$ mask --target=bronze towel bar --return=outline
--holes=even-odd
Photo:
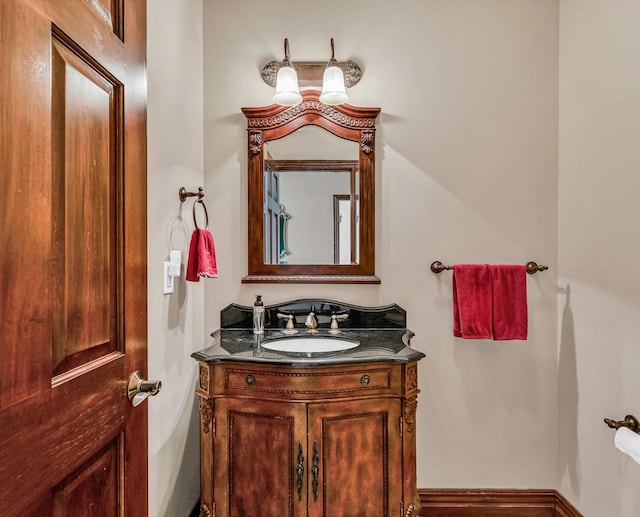
[[[526,264],[526,270],[528,274],[533,274],[537,272],[547,270],[549,266],[539,265],[535,262],[531,261]],[[445,270],[453,270],[453,266],[444,265],[441,261],[435,261],[431,264],[430,268],[432,272],[438,274]]]
[[[609,427],[613,429],[617,429],[621,427],[626,427],[635,432],[640,434],[640,422],[635,416],[631,415],[626,415],[624,421],[615,421],[611,419],[605,418],[604,421]]]

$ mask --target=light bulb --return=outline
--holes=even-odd
[[[290,60],[288,39],[286,37],[284,41],[285,58],[282,64],[279,66],[276,79],[276,91],[272,100],[277,104],[285,106],[294,106],[298,104],[302,101],[302,97],[299,91],[297,73],[293,67]]]
[[[331,40],[331,57],[325,69],[323,76],[323,81],[322,92],[319,98],[320,102],[327,105],[337,105],[345,103],[348,99],[346,92],[344,74],[335,58],[334,43],[333,37]]]
[[[322,92],[319,98],[320,102],[327,105],[338,105],[347,102],[348,98],[345,87],[344,75],[340,67],[336,64],[325,69],[323,77],[323,85]]]
[[[294,106],[298,104],[302,101],[302,97],[299,91],[298,85],[297,74],[294,68],[290,66],[281,66],[278,71],[276,82],[276,91],[272,100],[277,104],[285,106]]]

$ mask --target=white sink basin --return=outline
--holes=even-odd
[[[275,351],[286,352],[315,353],[343,351],[357,347],[359,343],[354,341],[334,338],[314,337],[299,337],[295,338],[284,338],[267,341],[262,343],[262,348]]]

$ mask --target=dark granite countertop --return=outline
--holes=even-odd
[[[236,361],[302,366],[334,365],[379,362],[408,362],[422,359],[426,355],[411,348],[410,341],[414,333],[406,328],[406,312],[395,304],[379,307],[363,307],[337,301],[314,299],[304,299],[291,301],[265,307],[265,330],[263,335],[254,335],[252,328],[252,307],[232,304],[221,310],[221,329],[214,332],[203,350],[191,354],[194,359],[205,362]],[[265,349],[262,345],[271,340],[301,337],[310,338],[334,338],[355,341],[359,346],[338,352],[282,352]],[[319,327],[315,333],[309,334],[303,325],[305,316],[312,310],[317,317]],[[296,316],[296,334],[285,333],[285,322],[278,314],[290,314]],[[340,330],[336,333],[330,330],[330,314],[341,314],[344,318],[340,323]]]
[[[303,330],[293,335],[286,334],[280,329],[267,329],[263,336],[254,335],[251,329],[220,329],[213,333],[207,347],[193,354],[194,359],[205,362],[234,361],[241,361],[299,366],[312,366],[380,362],[408,362],[422,359],[426,355],[409,347],[410,338],[415,334],[407,329],[345,329],[336,334],[332,334],[327,330],[322,329],[310,336]],[[267,350],[261,345],[266,341],[284,338],[301,338],[299,337],[319,338],[334,338],[352,340],[359,342],[357,347],[337,352],[308,353],[300,352],[282,352]]]

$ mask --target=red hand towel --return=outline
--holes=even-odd
[[[526,267],[522,265],[490,265],[493,288],[493,340],[526,340],[528,328],[527,294],[526,289]]]
[[[189,252],[186,275],[186,281],[198,282],[201,277],[208,277],[212,278],[218,276],[215,249],[215,247],[212,234],[208,230],[200,229],[195,229],[192,235]]]
[[[454,266],[452,282],[453,308],[453,332],[454,336],[469,339],[490,339],[492,334],[492,297],[491,274],[488,265],[461,264]]]

